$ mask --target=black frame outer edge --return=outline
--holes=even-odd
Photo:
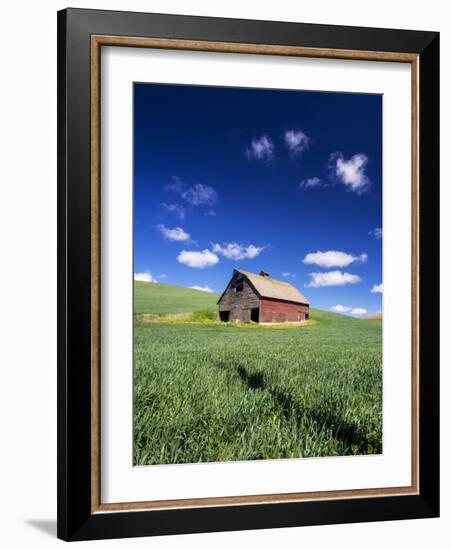
[[[250,529],[435,517],[439,515],[439,350],[439,268],[439,189],[439,33],[351,27],[93,10],[68,9],[58,12],[58,439],[58,537],[64,540],[81,540]],[[90,119],[90,34],[99,34],[272,44],[343,49],[420,53],[420,368],[420,495],[287,503],[91,514],[90,504]]]
[[[65,60],[66,50],[65,46],[66,26],[66,20],[63,13],[58,13],[57,59],[58,85],[57,96],[57,120],[58,124],[57,137],[57,156],[58,160],[57,175],[58,184],[57,197],[57,207],[58,211],[57,224],[57,248],[58,262],[57,285],[57,312],[58,318],[57,333],[58,349],[57,353],[58,371],[57,389],[58,397],[57,431],[58,447],[57,479],[58,491],[57,498],[58,530],[58,536],[64,539],[67,532],[67,505],[66,501],[67,493],[66,473],[67,469],[66,439],[68,434],[65,426],[66,408],[65,394],[66,380],[66,363],[65,359],[66,341],[65,333],[66,319],[65,289],[66,267],[65,261],[66,253],[65,235],[66,209],[65,175],[66,171],[65,155],[66,147],[66,126],[65,95],[66,91],[65,80]]]
[[[439,422],[440,399],[439,382],[440,369],[439,348],[439,315],[440,301],[439,296],[440,274],[439,270],[440,238],[439,212],[440,120],[440,92],[439,88],[440,38],[438,32],[434,38],[420,56],[420,223],[420,414],[420,493],[439,516],[440,427]]]

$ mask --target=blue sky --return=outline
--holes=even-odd
[[[134,89],[134,278],[190,287],[195,286],[222,292],[236,266],[254,272],[265,270],[274,278],[288,281],[299,288],[310,300],[312,307],[356,315],[380,311],[382,296],[382,95],[149,84],[135,83]]]

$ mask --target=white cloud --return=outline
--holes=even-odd
[[[206,248],[205,250],[201,251],[187,251],[183,250],[177,257],[177,261],[188,266],[189,267],[202,269],[206,267],[213,266],[219,262],[218,256]]]
[[[159,274],[161,275],[157,275],[156,278],[159,279],[163,279],[167,278],[167,274]]]
[[[162,206],[167,210],[175,215],[176,219],[180,222],[184,221],[185,217],[185,210],[184,206],[176,203],[176,204],[161,203],[161,207]]]
[[[342,304],[338,304],[336,305],[331,307],[330,310],[335,312],[338,313],[350,313],[354,315],[363,315],[367,313],[367,309],[356,307],[358,308],[353,308],[348,306],[340,305]]]
[[[205,214],[208,216],[216,216],[216,212],[215,211],[211,209],[212,210],[210,210]]]
[[[215,254],[220,254],[228,259],[233,260],[252,259],[259,255],[266,247],[259,247],[252,244],[245,246],[241,244],[234,242],[229,243],[222,243],[222,245],[218,243],[214,244],[212,249]]]
[[[373,285],[372,290],[371,288],[371,293],[383,293],[383,283],[377,285]]]
[[[301,189],[302,188],[304,189],[322,186],[322,180],[318,177],[314,177],[303,180],[302,180],[299,185]]]
[[[358,256],[354,256],[348,253],[337,251],[318,251],[314,253],[308,253],[305,257],[303,261],[306,264],[315,264],[324,267],[344,267],[349,265],[354,262],[364,263],[368,260],[368,255],[364,253]]]
[[[309,274],[311,278],[309,284],[305,285],[306,287],[315,288],[331,286],[342,286],[348,284],[354,284],[360,282],[361,278],[357,275],[351,274],[346,272],[342,272],[337,270],[338,271],[322,272],[315,272]]]
[[[348,190],[353,191],[360,194],[366,191],[371,185],[371,181],[365,173],[365,169],[368,162],[368,157],[364,154],[356,154],[348,160],[345,160],[343,154],[340,152],[332,153],[329,159],[329,167],[332,177],[337,179],[347,187]]]
[[[218,195],[215,189],[210,186],[199,183],[194,184],[193,186],[189,186],[185,183],[177,176],[171,176],[171,182],[165,186],[166,191],[170,191],[178,194],[190,204],[194,206],[205,205],[211,205],[217,202]]]
[[[164,186],[167,191],[172,191],[177,193],[180,194],[186,189],[186,185],[182,180],[180,177],[174,175],[170,177],[172,182]]]
[[[209,293],[213,293],[215,291],[208,286],[193,285],[189,287],[187,288],[189,288],[200,291]]]
[[[344,306],[340,304],[338,304],[336,305],[331,307],[330,310],[339,313],[343,313],[350,312],[352,308],[347,306]]]
[[[165,239],[173,241],[186,241],[190,239],[190,235],[180,227],[171,228],[167,227],[163,224],[159,224],[157,227]]]
[[[382,228],[378,227],[372,229],[368,234],[372,236],[378,240],[382,239],[383,235],[383,231]]]
[[[287,130],[284,135],[285,143],[292,157],[299,157],[308,147],[311,141],[309,137],[301,130]]]
[[[284,272],[283,271],[282,276],[287,278],[288,277],[295,278],[296,276],[296,274],[289,272]]]
[[[250,146],[246,148],[245,152],[248,159],[253,159],[271,161],[274,157],[274,145],[271,139],[267,136],[263,134],[260,138],[253,138]]]
[[[158,282],[156,278],[152,276],[149,272],[141,272],[137,273],[134,273],[134,280],[137,281],[145,282],[156,283]]]
[[[189,203],[194,206],[203,205],[209,205],[213,204],[217,202],[217,191],[210,186],[198,183],[190,187],[189,187],[182,193],[182,197]]]

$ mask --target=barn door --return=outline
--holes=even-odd
[[[229,320],[230,315],[230,311],[220,311],[219,314],[220,320],[223,322],[228,322]]]

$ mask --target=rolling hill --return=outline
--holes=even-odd
[[[143,314],[154,314],[185,313],[204,308],[216,308],[216,303],[220,295],[216,293],[209,293],[184,287],[177,286],[160,283],[157,284],[153,283],[134,281],[134,313],[138,315]]]
[[[151,314],[161,315],[170,314],[187,313],[206,308],[216,310],[218,300],[221,294],[215,293],[209,293],[184,287],[159,283],[151,283],[134,281],[134,315]],[[313,308],[310,309],[310,319],[329,324],[332,323],[338,328],[349,323],[359,323],[360,319]]]

